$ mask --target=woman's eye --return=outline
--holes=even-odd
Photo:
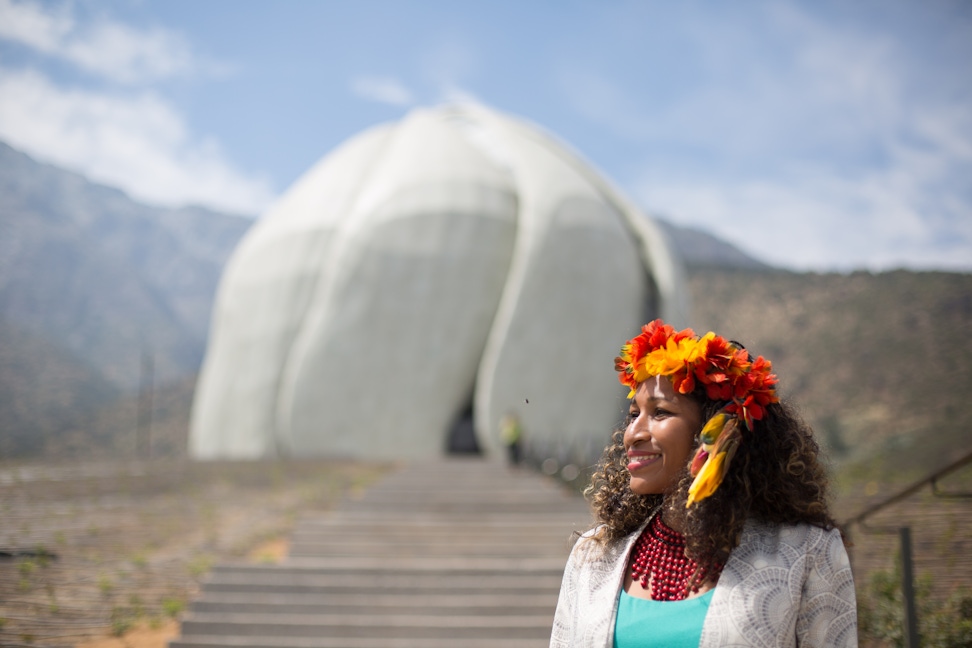
[[[633,421],[639,416],[639,412],[635,411],[629,411],[625,420],[625,424],[629,424]]]
[[[654,416],[657,418],[663,418],[671,415],[671,412],[665,409],[658,408],[654,410]]]

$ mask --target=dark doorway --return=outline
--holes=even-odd
[[[471,403],[461,413],[451,427],[446,442],[446,453],[456,455],[479,455],[481,451],[476,438],[473,420],[473,409]]]

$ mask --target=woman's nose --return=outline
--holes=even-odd
[[[645,439],[650,437],[650,431],[647,422],[644,418],[639,416],[630,422],[624,433],[624,439],[627,445],[629,445],[635,441]]]

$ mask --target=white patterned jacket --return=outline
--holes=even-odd
[[[834,647],[857,646],[856,600],[849,560],[838,530],[827,531],[809,525],[775,526],[749,521],[742,532],[739,545],[732,551],[715,588],[703,626],[700,648],[747,647]],[[583,535],[574,546],[565,569],[550,642],[551,648],[611,648],[619,595],[630,550],[641,529],[620,541],[602,544],[592,539],[593,530]]]

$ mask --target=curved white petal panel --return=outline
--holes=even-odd
[[[391,128],[381,126],[355,137],[309,170],[245,236],[227,264],[216,296],[207,350],[193,405],[189,451],[195,458],[254,458],[277,455],[277,443],[274,421],[281,374],[285,358],[304,319],[316,287],[323,279],[334,238],[345,220],[363,178],[384,147]]]
[[[509,120],[498,120],[487,113],[479,116],[503,147],[516,175],[520,207],[517,246],[499,310],[478,377],[476,399],[476,425],[481,442],[495,450],[498,446],[498,426],[504,413],[517,413],[531,444],[544,446],[551,452],[585,450],[591,438],[603,440],[621,416],[623,398],[611,361],[624,341],[645,317],[651,283],[639,256],[638,243],[615,205],[591,182],[584,166],[562,146],[553,146],[548,138]]]

